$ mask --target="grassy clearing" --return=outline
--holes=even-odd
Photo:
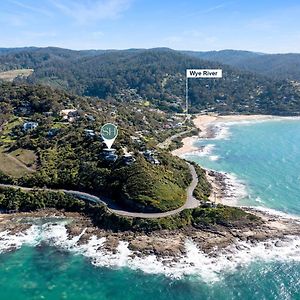
[[[9,153],[7,151],[12,143],[14,142],[14,138],[10,135],[13,129],[17,126],[21,125],[23,122],[22,118],[14,118],[3,126],[1,133],[0,139],[0,143],[3,145],[0,148],[0,171],[7,175],[15,178],[19,178],[27,174],[34,172],[34,165],[36,161],[36,157],[33,151],[23,149],[19,149]]]
[[[5,133],[3,134],[7,134],[15,127],[21,125],[23,121],[22,122],[22,118],[21,118],[17,117],[19,118],[14,118],[6,124],[6,125],[3,132]]]
[[[53,122],[52,128],[60,129],[68,127],[69,123],[63,122],[55,122],[54,124]]]
[[[7,81],[13,81],[15,78],[20,77],[27,77],[31,75],[34,71],[33,69],[15,69],[17,70],[12,70],[8,71],[0,72],[0,79]]]
[[[0,138],[0,142],[2,142],[8,144],[12,143],[13,142],[13,138],[9,135],[12,131],[13,128],[22,124],[23,122],[24,121],[20,118],[14,118],[5,125],[0,133],[1,134]]]
[[[8,154],[14,157],[24,164],[28,167],[32,167],[35,163],[36,161],[36,157],[35,153],[31,150],[23,149],[18,149]]]
[[[16,177],[14,178],[19,178],[27,174],[28,174],[32,173],[27,169],[25,168],[20,164],[19,164],[7,155],[4,153],[0,153],[0,171],[9,176]]]

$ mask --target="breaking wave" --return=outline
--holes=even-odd
[[[194,242],[188,239],[185,241],[185,254],[175,258],[141,254],[131,251],[128,247],[128,242],[120,241],[115,252],[107,250],[104,245],[106,238],[100,238],[93,236],[84,244],[78,243],[85,232],[85,228],[78,236],[72,237],[69,236],[65,224],[58,224],[48,223],[40,226],[33,225],[23,233],[11,234],[7,231],[1,232],[0,237],[1,252],[9,251],[13,249],[17,249],[24,245],[37,246],[42,242],[55,247],[72,252],[73,254],[82,255],[90,259],[91,263],[98,267],[120,268],[125,267],[135,270],[140,270],[149,274],[163,274],[166,276],[174,278],[181,278],[185,276],[195,276],[206,282],[214,282],[222,279],[224,275],[235,271],[240,267],[249,265],[252,261],[300,261],[300,237],[289,236],[282,240],[277,239],[253,244],[249,242],[241,241],[222,250],[214,251],[212,255],[207,254],[200,250]]]

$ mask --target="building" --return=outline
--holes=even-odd
[[[123,158],[123,163],[124,161],[125,165],[129,165],[133,164],[136,160],[133,156],[132,154],[128,153],[124,155],[123,154],[122,160]]]
[[[105,160],[110,162],[114,162],[118,159],[118,155],[114,152],[116,152],[116,149],[111,148],[111,149],[106,148],[104,149],[103,149],[101,153],[101,157]]]
[[[150,150],[147,150],[143,152],[143,154],[146,160],[152,164],[157,165],[161,164],[160,163],[160,162],[155,156],[154,152]]]
[[[58,128],[51,128],[47,133],[47,137],[53,137],[58,134],[59,130]]]
[[[78,113],[77,109],[65,109],[60,111],[60,116],[76,116]]]
[[[95,117],[92,115],[86,115],[87,120],[91,122],[95,122]]]
[[[44,115],[48,117],[53,116],[53,112],[51,111],[46,111],[48,112],[43,112]]]
[[[36,122],[27,122],[23,124],[23,130],[27,131],[29,130],[36,129],[34,128],[38,127],[38,123]]]
[[[60,111],[60,116],[61,116],[63,120],[65,120],[69,122],[74,122],[77,117],[79,116],[78,110],[76,109],[65,109]]]
[[[92,138],[96,136],[95,132],[93,131],[95,130],[88,129],[84,129],[85,135],[87,137],[91,137]]]

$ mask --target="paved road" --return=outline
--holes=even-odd
[[[108,210],[118,215],[130,217],[145,218],[160,218],[174,215],[186,209],[197,208],[201,203],[193,196],[193,192],[197,185],[198,179],[194,166],[187,162],[186,162],[188,166],[192,176],[192,180],[190,184],[187,189],[187,195],[185,204],[181,207],[177,209],[171,211],[159,213],[143,213],[127,211],[121,209],[117,206],[115,202],[108,198],[102,197],[100,198],[94,195],[87,193],[78,191],[61,189],[39,188],[34,188],[24,187],[6,184],[0,184],[0,187],[4,187],[8,188],[19,189],[25,191],[37,190],[41,191],[62,192],[69,194],[81,199],[97,203],[103,204],[107,206]],[[178,133],[168,138],[163,142],[157,145],[160,148],[164,149],[168,148],[172,140],[185,134],[192,130],[188,130],[183,132]]]
[[[126,211],[118,208],[114,202],[111,199],[102,197],[100,198],[94,195],[87,193],[78,191],[61,189],[37,188],[22,187],[20,186],[5,184],[0,184],[0,187],[7,188],[19,189],[25,191],[29,191],[36,190],[40,191],[63,192],[72,195],[78,198],[96,203],[100,203],[106,205],[109,210],[110,211],[118,215],[130,217],[145,218],[159,218],[164,217],[171,216],[180,212],[186,209],[195,208],[201,205],[199,201],[193,197],[193,192],[198,182],[198,178],[195,169],[191,164],[187,163],[189,168],[192,175],[192,180],[190,184],[187,189],[187,198],[185,204],[181,207],[177,209],[171,211],[159,213],[143,213]]]
[[[187,130],[176,134],[168,138],[164,141],[161,143],[157,144],[157,148],[158,147],[162,149],[168,149],[171,143],[174,139],[184,135],[184,134],[189,133],[192,129],[188,130]]]
[[[198,183],[198,179],[194,166],[193,166],[189,163],[187,163],[189,168],[192,175],[192,180],[190,184],[187,189],[187,196],[185,204],[181,207],[177,209],[170,211],[158,213],[146,213],[130,212],[122,210],[116,209],[109,209],[116,214],[129,217],[146,218],[160,218],[174,215],[184,210],[185,209],[189,209],[198,207],[201,203],[193,196],[193,192]]]

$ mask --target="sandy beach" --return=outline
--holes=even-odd
[[[216,135],[216,125],[219,123],[240,122],[251,121],[262,121],[275,119],[282,118],[277,116],[267,115],[229,115],[223,116],[211,114],[212,115],[197,115],[193,120],[195,127],[199,129],[200,131],[198,136],[187,137],[182,140],[183,146],[171,152],[174,155],[179,156],[199,150],[199,148],[193,145],[199,139],[214,138]],[[207,180],[211,183],[212,187],[212,192],[210,198],[211,202],[222,203],[224,202],[222,200],[226,192],[226,180],[224,174],[217,172],[207,170]],[[230,203],[224,203],[228,205]]]
[[[264,258],[265,254],[270,257],[299,255],[300,220],[287,215],[279,215],[270,209],[262,210],[257,208],[243,207],[243,210],[261,218],[256,222],[244,219],[230,223],[207,225],[201,223],[194,225],[172,230],[156,230],[147,232],[125,231],[113,231],[95,226],[89,218],[83,214],[66,212],[47,209],[29,213],[0,214],[0,230],[3,234],[0,238],[0,251],[14,251],[24,244],[37,245],[52,245],[87,257],[95,266],[115,267],[122,262],[122,266],[127,266],[147,272],[154,272],[168,274],[197,274],[209,266],[227,267],[228,265],[234,267],[244,262],[246,257],[250,262],[255,258]],[[272,116],[199,116],[194,119],[195,124],[200,130],[199,136],[183,138],[183,148],[173,151],[173,155],[182,155],[195,150],[202,151],[192,144],[200,138],[213,138],[216,133],[214,127],[217,123],[247,121],[266,120],[277,118]],[[207,170],[206,175],[212,186],[210,201],[227,205],[226,195],[233,187],[228,174]],[[146,268],[151,264],[155,270]],[[151,261],[149,265],[144,262]],[[203,266],[203,261],[208,263]]]
[[[201,138],[213,138],[215,133],[214,134],[213,126],[219,123],[233,122],[254,121],[259,121],[276,119],[281,118],[276,116],[268,115],[227,115],[225,116],[215,115],[197,115],[193,120],[195,127],[200,130],[199,136],[187,137],[182,140],[183,146],[173,151],[172,154],[175,155],[180,156],[193,151],[194,151],[199,149],[193,145],[195,141]]]

